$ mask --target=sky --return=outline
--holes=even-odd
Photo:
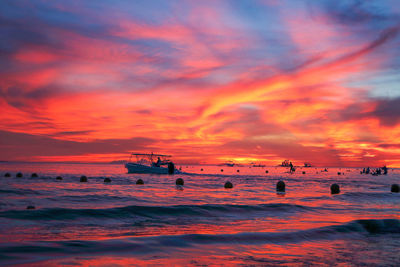
[[[397,0],[375,1],[347,0],[335,1],[277,0],[215,1],[107,0],[73,1],[45,0],[27,1],[1,0],[0,9],[0,161],[23,161],[105,162],[128,159],[130,152],[172,154],[177,163],[219,163],[231,160],[238,163],[254,162],[275,165],[287,159],[297,164],[308,162],[316,166],[400,166],[400,6]]]

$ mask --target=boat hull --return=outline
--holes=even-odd
[[[168,168],[164,167],[156,167],[139,164],[133,163],[126,163],[125,165],[126,169],[127,167],[128,173],[141,173],[160,174],[168,174]],[[175,174],[177,171],[178,170],[175,170]]]

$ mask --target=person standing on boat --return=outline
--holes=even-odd
[[[160,167],[162,162],[159,156],[158,159],[156,163],[155,164],[156,167]]]

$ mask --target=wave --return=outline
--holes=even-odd
[[[17,189],[13,190],[9,189],[0,189],[0,194],[5,194],[22,195],[28,195],[32,194],[35,195],[39,195],[41,194],[37,191],[29,189]]]
[[[138,205],[101,209],[78,209],[56,208],[51,208],[32,210],[10,210],[0,212],[0,217],[12,219],[27,220],[70,220],[82,218],[96,218],[100,219],[105,218],[117,219],[137,217],[158,218],[162,217],[191,216],[204,217],[235,216],[257,212],[264,212],[270,216],[284,212],[286,213],[303,212],[314,210],[314,208],[300,205],[296,205],[281,203],[270,203],[272,204],[248,205],[229,205],[225,204],[189,205],[163,206],[136,206]]]
[[[24,253],[24,255],[31,253],[36,255],[41,252],[46,254],[46,256],[56,255],[60,253],[74,255],[95,253],[121,253],[128,252],[131,254],[139,254],[160,251],[167,251],[173,248],[185,248],[197,245],[207,245],[214,244],[235,245],[239,244],[252,245],[272,243],[277,244],[299,243],[300,242],[320,240],[354,239],[356,234],[360,238],[371,235],[400,234],[400,220],[394,219],[367,219],[352,221],[348,223],[292,232],[258,232],[230,234],[192,234],[160,236],[134,237],[119,239],[113,239],[94,241],[81,240],[65,241],[46,241],[15,243],[0,243],[0,258],[6,258],[9,254]]]

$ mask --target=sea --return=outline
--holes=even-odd
[[[128,174],[122,164],[9,163],[0,163],[0,266],[400,266],[400,193],[391,193],[391,184],[400,184],[400,169],[390,169],[387,175],[374,176],[360,173],[361,168],[327,168],[321,167],[299,168],[293,173],[282,167],[187,165],[178,166],[183,173],[168,175]],[[285,193],[275,191],[278,180],[286,183]],[[331,194],[330,186],[335,183],[340,186],[340,194]],[[224,184],[229,180],[234,188],[225,189]],[[176,186],[177,178],[184,179],[184,185]],[[82,175],[87,176],[87,182],[79,182]],[[137,179],[143,179],[144,185],[136,184]],[[105,183],[104,178],[110,178],[111,182]],[[22,177],[16,177],[18,172],[22,172]],[[31,177],[34,172],[39,177]]]

